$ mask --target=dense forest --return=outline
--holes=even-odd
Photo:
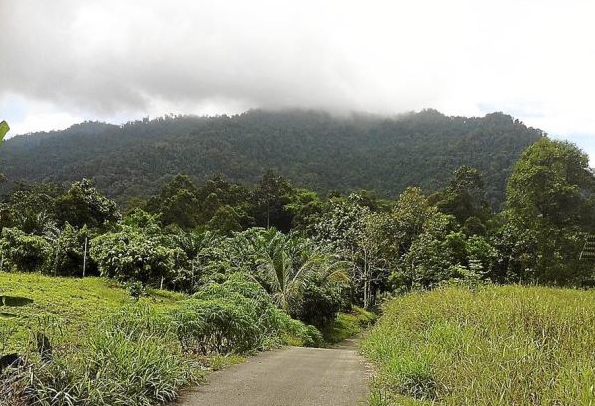
[[[421,292],[450,292],[448,299],[457,307],[460,296],[492,285],[523,284],[587,288],[595,285],[592,260],[580,256],[589,235],[595,231],[595,178],[586,154],[571,143],[551,140],[499,113],[480,119],[448,118],[432,110],[391,120],[365,117],[340,119],[317,113],[250,113],[230,118],[168,118],[117,126],[89,122],[62,132],[22,136],[6,142],[6,161],[14,163],[20,147],[24,182],[15,181],[15,166],[6,165],[6,176],[13,184],[0,198],[0,353],[0,405],[149,405],[175,399],[182,388],[223,357],[242,355],[283,345],[326,346],[358,332],[385,303],[401,303],[415,314],[420,305],[406,303]],[[418,350],[406,347],[420,333],[414,323],[394,332],[390,307],[363,348],[380,369],[379,387],[393,395],[425,400],[448,396],[435,388],[434,378],[446,383],[449,374],[410,378],[409,365],[400,361]],[[555,356],[561,364],[573,366],[564,350]],[[582,388],[580,380],[560,381],[560,386]],[[534,301],[526,304],[540,314],[551,314]],[[449,382],[448,387],[465,387],[467,380]],[[476,314],[477,326],[494,324]],[[494,294],[513,296],[515,291],[496,289]],[[523,322],[501,328],[525,328]],[[513,317],[516,304],[506,302]],[[488,346],[483,356],[494,359]],[[181,166],[190,173],[176,173]],[[444,360],[452,355],[444,348]]]
[[[271,112],[255,110],[240,115],[211,117],[173,116],[127,123],[121,126],[90,122],[75,125],[66,130],[31,134],[15,137],[4,143],[0,157],[2,169],[8,180],[3,186],[5,191],[18,180],[69,183],[85,178],[92,179],[100,191],[123,205],[132,197],[147,197],[156,193],[178,173],[186,173],[197,183],[221,174],[229,180],[249,185],[255,184],[267,170],[273,170],[299,186],[324,194],[333,191],[347,192],[361,189],[374,190],[380,197],[395,198],[408,186],[418,186],[429,192],[438,190],[446,184],[452,171],[465,164],[478,169],[484,175],[486,199],[497,209],[504,200],[505,184],[515,161],[523,150],[542,136],[541,131],[530,128],[507,115],[494,113],[482,118],[448,117],[434,110],[426,110],[390,118],[368,115],[356,115],[338,118],[325,113],[309,111],[293,111]]]

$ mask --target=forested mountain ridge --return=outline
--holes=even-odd
[[[384,197],[396,197],[406,186],[417,185],[429,192],[444,185],[454,169],[462,165],[470,165],[482,171],[487,187],[487,199],[497,206],[504,200],[505,183],[514,163],[523,150],[541,137],[542,132],[501,113],[493,113],[481,118],[449,117],[434,110],[406,114],[391,118],[362,115],[340,118],[316,111],[289,111],[273,112],[254,110],[239,115],[210,117],[174,116],[131,122],[120,126],[93,122],[78,124],[63,131],[35,133],[15,137],[6,141],[0,155],[0,165],[10,184],[18,180],[72,182],[85,177],[94,180],[98,188],[121,202],[135,196],[146,196],[156,193],[162,185],[177,173],[185,173],[199,181],[221,174],[233,181],[251,184],[256,182],[266,170],[272,169],[297,184],[317,191],[369,189]]]

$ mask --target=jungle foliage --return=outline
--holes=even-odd
[[[590,262],[578,260],[586,237],[595,227],[595,179],[584,153],[571,144],[544,138],[523,152],[508,181],[506,209],[497,213],[490,208],[482,172],[466,165],[456,169],[444,188],[426,196],[419,187],[408,187],[394,200],[381,199],[368,190],[344,195],[335,193],[326,198],[296,186],[270,170],[251,188],[216,177],[198,185],[185,175],[176,175],[156,196],[139,200],[122,214],[116,203],[105,197],[86,179],[65,188],[50,183],[23,185],[6,196],[0,208],[2,269],[61,275],[81,275],[84,257],[88,273],[110,277],[126,283],[135,283],[193,293],[208,282],[223,282],[234,273],[244,273],[261,285],[280,309],[310,324],[324,326],[341,310],[348,310],[351,302],[373,308],[379,296],[419,288],[433,288],[448,280],[538,283],[589,287],[594,281]],[[84,253],[85,239],[90,249]]]

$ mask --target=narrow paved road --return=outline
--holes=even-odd
[[[368,394],[366,369],[363,360],[358,356],[355,343],[349,343],[333,349],[319,349],[292,347],[261,354],[242,364],[211,374],[206,383],[186,393],[180,401],[180,406],[344,406],[355,406],[364,404]]]

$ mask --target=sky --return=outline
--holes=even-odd
[[[319,108],[335,113],[366,112],[390,115],[432,107],[448,115],[482,116],[493,111],[503,111],[557,138],[572,140],[588,152],[595,163],[595,1],[589,0],[416,0],[318,1],[250,0],[0,0],[0,119],[6,119],[12,127],[11,135],[64,128],[87,119],[118,123],[170,113],[207,115],[239,113],[251,108]]]

